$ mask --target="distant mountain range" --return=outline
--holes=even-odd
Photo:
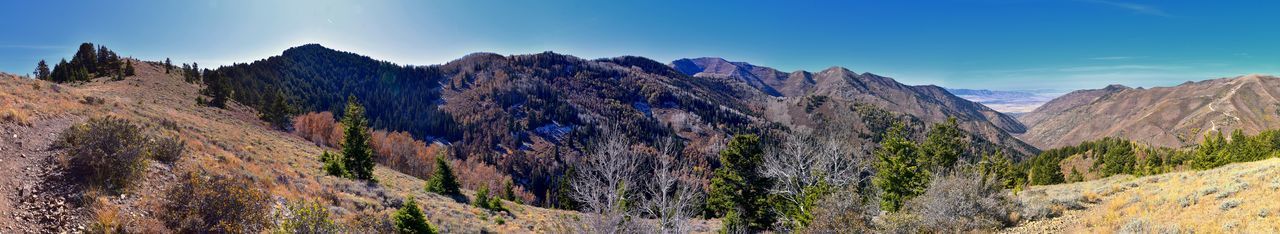
[[[1062,94],[1053,90],[1004,91],[998,90],[974,89],[950,89],[949,87],[948,91],[957,96],[968,100],[981,103],[993,109],[1007,114],[1018,115],[1031,111],[1045,103]]]
[[[719,58],[697,58],[674,60],[670,66],[690,76],[717,79],[729,79],[745,84],[756,92],[769,96],[774,101],[764,102],[766,119],[790,125],[809,125],[818,118],[832,116],[857,118],[855,106],[860,105],[874,106],[910,116],[925,124],[945,121],[949,117],[956,117],[962,128],[976,135],[975,139],[1000,145],[1005,151],[1020,155],[1033,153],[1037,150],[1017,140],[1007,133],[1022,133],[1026,128],[1014,118],[976,103],[958,97],[939,87],[931,85],[917,86],[904,85],[890,78],[868,73],[856,73],[842,67],[833,67],[817,72],[799,70],[787,73],[780,72],[775,69],[742,62],[732,62]],[[807,102],[812,102],[815,98],[836,107],[815,115]],[[871,129],[873,133],[883,129]]]
[[[1100,89],[1075,91],[1053,100],[1018,118],[1031,129],[1019,137],[1041,148],[1059,147],[1076,144],[1083,141],[1112,136],[1124,138],[1159,146],[1178,147],[1199,143],[1205,135],[1220,132],[1229,133],[1238,129],[1247,134],[1255,134],[1263,130],[1280,128],[1280,78],[1263,75],[1248,75],[1238,77],[1189,82],[1176,86],[1145,89],[1113,85]]]

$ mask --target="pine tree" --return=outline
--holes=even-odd
[[[920,161],[921,155],[919,147],[905,137],[905,126],[901,123],[896,123],[885,135],[880,148],[874,154],[877,160],[875,164],[877,172],[872,182],[882,191],[881,198],[881,209],[888,211],[896,211],[901,208],[906,201],[918,195],[923,193],[928,184],[930,172],[926,169],[927,165]]]
[[[767,193],[773,182],[759,173],[760,165],[763,161],[763,151],[760,145],[759,137],[752,135],[738,135],[733,138],[725,149],[720,152],[721,168],[716,169],[712,179],[708,205],[713,215],[718,215],[737,222],[725,222],[725,230],[763,230],[773,224],[774,215],[769,207]]]
[[[393,214],[392,218],[394,222],[396,231],[397,233],[406,234],[427,234],[436,233],[436,231],[428,224],[426,219],[414,198],[410,197],[404,205]]]
[[[124,70],[124,75],[127,76],[132,76],[136,75],[136,71],[135,68],[132,63],[132,60],[126,60],[126,62]]]
[[[64,58],[55,66],[49,78],[52,82],[60,83],[67,82],[70,78],[71,69],[69,64],[65,58]]]
[[[947,170],[955,164],[960,158],[964,152],[964,132],[957,127],[956,118],[951,117],[944,123],[936,124],[927,134],[925,141],[920,148],[925,156],[927,167],[936,172]]]
[[[446,155],[442,154],[436,156],[435,169],[426,182],[425,189],[428,192],[449,196],[456,196],[461,195],[460,186],[454,173],[445,159]]]
[[[34,76],[38,79],[43,80],[49,80],[50,76],[50,69],[45,60],[40,60],[37,65],[37,68],[34,70],[33,75]]]
[[[342,151],[343,151],[344,166],[350,174],[353,179],[374,181],[373,175],[374,161],[372,157],[372,152],[369,142],[371,137],[368,128],[368,121],[365,116],[365,111],[363,107],[355,96],[349,96],[346,111],[342,123],[346,128],[344,132],[345,138]]]
[[[70,63],[74,67],[73,71],[81,68],[85,69],[86,73],[96,73],[98,64],[96,51],[94,45],[86,42],[87,43],[82,43],[77,51],[74,55]]]
[[[165,66],[165,72],[166,74],[170,74],[171,70],[173,67],[173,66],[170,59],[168,58],[167,57],[164,64]]]
[[[502,199],[519,203],[521,202],[516,199],[516,197],[513,184],[510,181],[504,182],[502,197]]]
[[[286,95],[282,90],[277,90],[271,97],[271,101],[267,103],[259,117],[260,119],[269,123],[275,128],[279,130],[287,130],[291,126],[290,119],[296,112],[295,108],[286,101]]]
[[[204,77],[205,88],[200,92],[205,95],[211,98],[207,101],[203,103],[206,105],[221,108],[226,108],[226,103],[231,95],[230,84],[226,77],[222,76],[218,71],[205,71],[206,75]]]

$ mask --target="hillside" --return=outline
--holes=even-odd
[[[1019,118],[1030,129],[1018,137],[1041,148],[1053,148],[1076,144],[1083,141],[1111,136],[1124,138],[1147,143],[1155,146],[1178,147],[1199,143],[1207,133],[1241,131],[1247,134],[1255,134],[1263,130],[1280,128],[1280,119],[1276,118],[1280,110],[1280,79],[1271,76],[1254,74],[1232,78],[1225,78],[1195,82],[1189,82],[1173,87],[1140,88],[1136,89],[1115,85],[1103,89],[1076,91],[1058,98]]]
[[[1205,171],[1191,171],[1141,177],[1122,175],[1087,182],[1031,187],[1019,193],[1018,198],[1023,204],[1022,217],[1042,217],[1046,219],[1022,223],[1001,233],[1253,233],[1280,233],[1279,203],[1273,201],[1280,191],[1280,159],[1273,158],[1268,160],[1233,164]]]
[[[283,209],[286,204],[297,201],[312,201],[325,205],[338,223],[357,224],[374,232],[387,222],[386,217],[408,197],[417,197],[430,223],[439,230],[449,233],[476,233],[486,231],[509,233],[532,233],[563,232],[577,216],[576,212],[553,210],[504,202],[509,212],[488,211],[438,195],[423,192],[424,181],[381,166],[376,167],[374,174],[380,182],[376,185],[323,175],[317,156],[323,151],[332,151],[285,132],[275,131],[259,119],[251,108],[234,104],[227,110],[195,105],[199,85],[184,82],[179,74],[165,74],[162,68],[150,63],[138,62],[138,74],[116,82],[103,77],[84,84],[58,84],[9,76],[0,78],[0,132],[0,151],[4,152],[0,181],[6,188],[0,198],[0,233],[39,233],[76,232],[89,227],[90,222],[107,218],[129,226],[150,228],[135,232],[158,232],[157,205],[169,202],[162,194],[175,185],[175,180],[188,172],[199,172],[207,175],[245,178],[270,194],[273,210]],[[88,119],[102,116],[114,116],[138,123],[149,129],[177,136],[186,144],[187,153],[173,165],[152,161],[146,164],[144,177],[122,195],[95,197],[66,184],[61,178],[63,172],[56,156],[63,150],[50,148],[56,135],[68,127]]]
[[[1030,155],[1039,151],[1008,134],[1025,132],[1025,127],[1014,118],[977,103],[953,95],[945,89],[933,85],[913,86],[900,83],[891,78],[868,73],[856,73],[841,67],[833,67],[819,72],[799,71],[784,73],[775,69],[742,62],[732,62],[717,58],[697,58],[674,60],[670,65],[674,68],[691,76],[707,79],[725,79],[743,82],[756,90],[738,90],[738,92],[756,92],[773,96],[760,104],[766,107],[763,118],[788,125],[811,125],[824,117],[859,117],[857,106],[872,106],[904,115],[916,120],[921,124],[940,123],[951,117],[956,117],[961,128],[973,134],[972,139],[985,143],[975,144],[976,152],[987,152],[997,148],[1017,155]],[[870,132],[861,133],[881,132],[885,129],[872,128]],[[824,109],[824,105],[835,106]]]
[[[906,86],[889,78],[834,69],[816,73],[802,71],[784,75],[770,68],[722,61],[678,62],[674,67],[641,57],[628,56],[590,60],[549,52],[525,55],[472,54],[441,65],[415,66],[399,65],[312,44],[287,49],[282,55],[216,69],[213,76],[223,77],[233,91],[232,100],[262,111],[274,93],[284,94],[304,112],[329,111],[339,115],[348,95],[366,102],[373,128],[409,132],[416,138],[445,143],[454,159],[476,158],[515,178],[518,184],[546,204],[546,193],[556,187],[554,179],[565,172],[568,161],[582,154],[604,125],[624,128],[627,134],[648,143],[673,135],[682,138],[685,154],[699,156],[686,159],[701,165],[714,166],[714,149],[735,133],[774,135],[798,126],[812,127],[826,117],[853,116],[851,128],[860,136],[855,142],[867,156],[886,127],[898,120],[909,122],[915,135],[921,137],[927,126],[956,116],[962,129],[971,132],[972,152],[983,153],[1001,150],[1012,156],[1030,155],[1038,151],[1004,132],[1021,132],[1024,128],[1014,119],[978,104],[961,99],[935,86]],[[701,73],[687,74],[699,69],[710,69]],[[829,96],[831,105],[823,105]],[[798,96],[777,97],[794,93]]]

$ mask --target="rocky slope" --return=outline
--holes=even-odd
[[[1262,130],[1280,128],[1280,95],[1280,78],[1257,74],[1230,78],[1225,78],[1186,83],[1173,87],[1139,88],[1135,89],[1117,85],[1109,86],[1103,89],[1076,91],[1058,98],[1019,118],[1030,129],[1019,137],[1040,148],[1050,148],[1076,144],[1083,141],[1110,136],[1121,137],[1151,144],[1156,146],[1179,147],[1200,142],[1205,134],[1241,130],[1247,134],[1255,134]]]

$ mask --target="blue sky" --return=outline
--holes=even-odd
[[[589,58],[638,55],[665,62],[678,58],[712,56],[785,70],[820,70],[834,65],[889,76],[908,84],[935,84],[948,87],[1014,90],[1099,88],[1112,83],[1146,87],[1175,85],[1187,81],[1256,73],[1280,74],[1280,17],[1274,17],[1280,1],[1020,0],[850,1],[564,1],[554,0],[378,1],[280,1],[252,0],[154,1],[5,1],[0,4],[0,71],[29,74],[38,59],[55,60],[71,56],[78,43],[88,41],[105,45],[123,54],[144,59],[202,63],[202,67],[252,61],[274,55],[290,47],[312,42],[403,64],[439,64],[476,51],[517,54],[553,51]]]

